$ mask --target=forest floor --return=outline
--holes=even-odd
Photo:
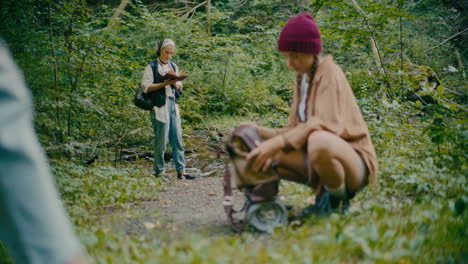
[[[388,122],[374,127],[377,149],[386,148],[380,151],[380,172],[379,191],[375,196],[368,187],[356,195],[347,214],[334,214],[326,218],[312,218],[300,227],[290,226],[276,229],[272,236],[261,236],[247,231],[239,235],[233,232],[223,210],[223,189],[222,185],[225,161],[227,156],[222,150],[228,129],[236,119],[219,121],[216,127],[209,123],[200,128],[184,128],[184,139],[188,171],[200,177],[194,180],[178,180],[170,156],[166,163],[167,172],[160,178],[154,178],[152,160],[123,161],[111,164],[96,164],[86,166],[69,163],[53,163],[53,168],[58,180],[58,186],[66,203],[80,239],[96,263],[323,263],[466,263],[466,231],[467,215],[465,210],[456,204],[465,206],[466,178],[433,162],[438,150],[423,138],[419,142],[412,139],[415,134],[421,134],[420,127],[409,124],[399,132],[400,123]],[[280,199],[293,206],[291,214],[297,214],[299,210],[311,202],[311,188],[282,180],[279,191]],[[235,208],[240,208],[245,200],[242,193],[234,191]],[[379,136],[382,131],[393,140],[383,142]]]
[[[112,231],[117,232],[124,230],[129,235],[151,235],[157,233],[161,242],[169,242],[173,239],[176,239],[186,233],[196,233],[209,236],[233,234],[224,212],[222,204],[223,193],[222,184],[222,178],[218,177],[201,177],[194,180],[177,180],[175,176],[166,180],[165,185],[162,190],[155,194],[154,198],[143,201],[126,209],[120,210],[111,210],[106,214],[102,215],[101,223]],[[241,207],[244,200],[242,193],[235,191],[234,194],[237,208]]]
[[[210,142],[213,137],[219,137],[222,133],[215,131],[194,131],[190,136],[185,135],[186,139],[186,156],[188,167],[187,172],[196,176],[196,180],[181,180],[177,179],[172,159],[168,158],[166,165],[166,173],[161,176],[163,180],[162,189],[155,190],[154,197],[142,200],[123,209],[114,210],[111,206],[101,216],[101,224],[114,232],[120,232],[124,230],[128,235],[145,236],[158,233],[161,242],[169,242],[187,233],[196,233],[209,236],[234,234],[226,217],[222,203],[223,199],[223,177],[225,154],[217,153],[221,147],[218,140],[218,146]],[[152,170],[152,161],[140,161],[138,162],[127,162],[121,165],[130,167],[137,166],[143,166],[148,170]],[[245,199],[240,191],[234,189],[234,196],[235,208],[241,208]],[[240,213],[237,217],[243,217]]]

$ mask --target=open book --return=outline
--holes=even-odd
[[[178,74],[172,70],[168,72],[163,77],[164,80],[174,80],[181,81],[188,77],[189,75],[183,72],[181,72]]]

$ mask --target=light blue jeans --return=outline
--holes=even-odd
[[[165,171],[165,165],[164,156],[168,140],[171,147],[174,165],[178,174],[183,174],[185,169],[186,163],[184,155],[184,150],[182,140],[182,132],[180,116],[177,116],[175,106],[175,102],[172,100],[167,100],[169,115],[169,123],[165,123],[161,122],[156,119],[154,111],[150,111],[151,119],[154,132],[154,172],[157,176]]]

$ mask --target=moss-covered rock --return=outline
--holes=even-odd
[[[423,65],[418,65],[410,63],[405,63],[403,68],[405,73],[404,77],[405,76],[409,85],[410,91],[408,91],[407,98],[412,101],[420,100],[424,103],[434,103],[438,95],[443,92],[443,86],[441,81],[434,70],[431,67]]]
[[[203,119],[203,116],[196,112],[192,111],[186,111],[182,113],[182,118],[188,122],[192,124],[200,123]]]

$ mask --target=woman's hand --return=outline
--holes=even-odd
[[[262,171],[265,172],[269,169],[272,162],[272,157],[279,151],[280,151],[284,144],[284,140],[281,136],[277,136],[267,140],[260,144],[250,152],[247,156],[248,161],[252,162],[252,169],[256,172]]]
[[[175,85],[177,81],[178,80],[170,80],[168,79],[164,81],[164,86],[171,85]]]
[[[182,88],[182,82],[181,81],[177,81],[175,84],[176,89],[180,91]]]

